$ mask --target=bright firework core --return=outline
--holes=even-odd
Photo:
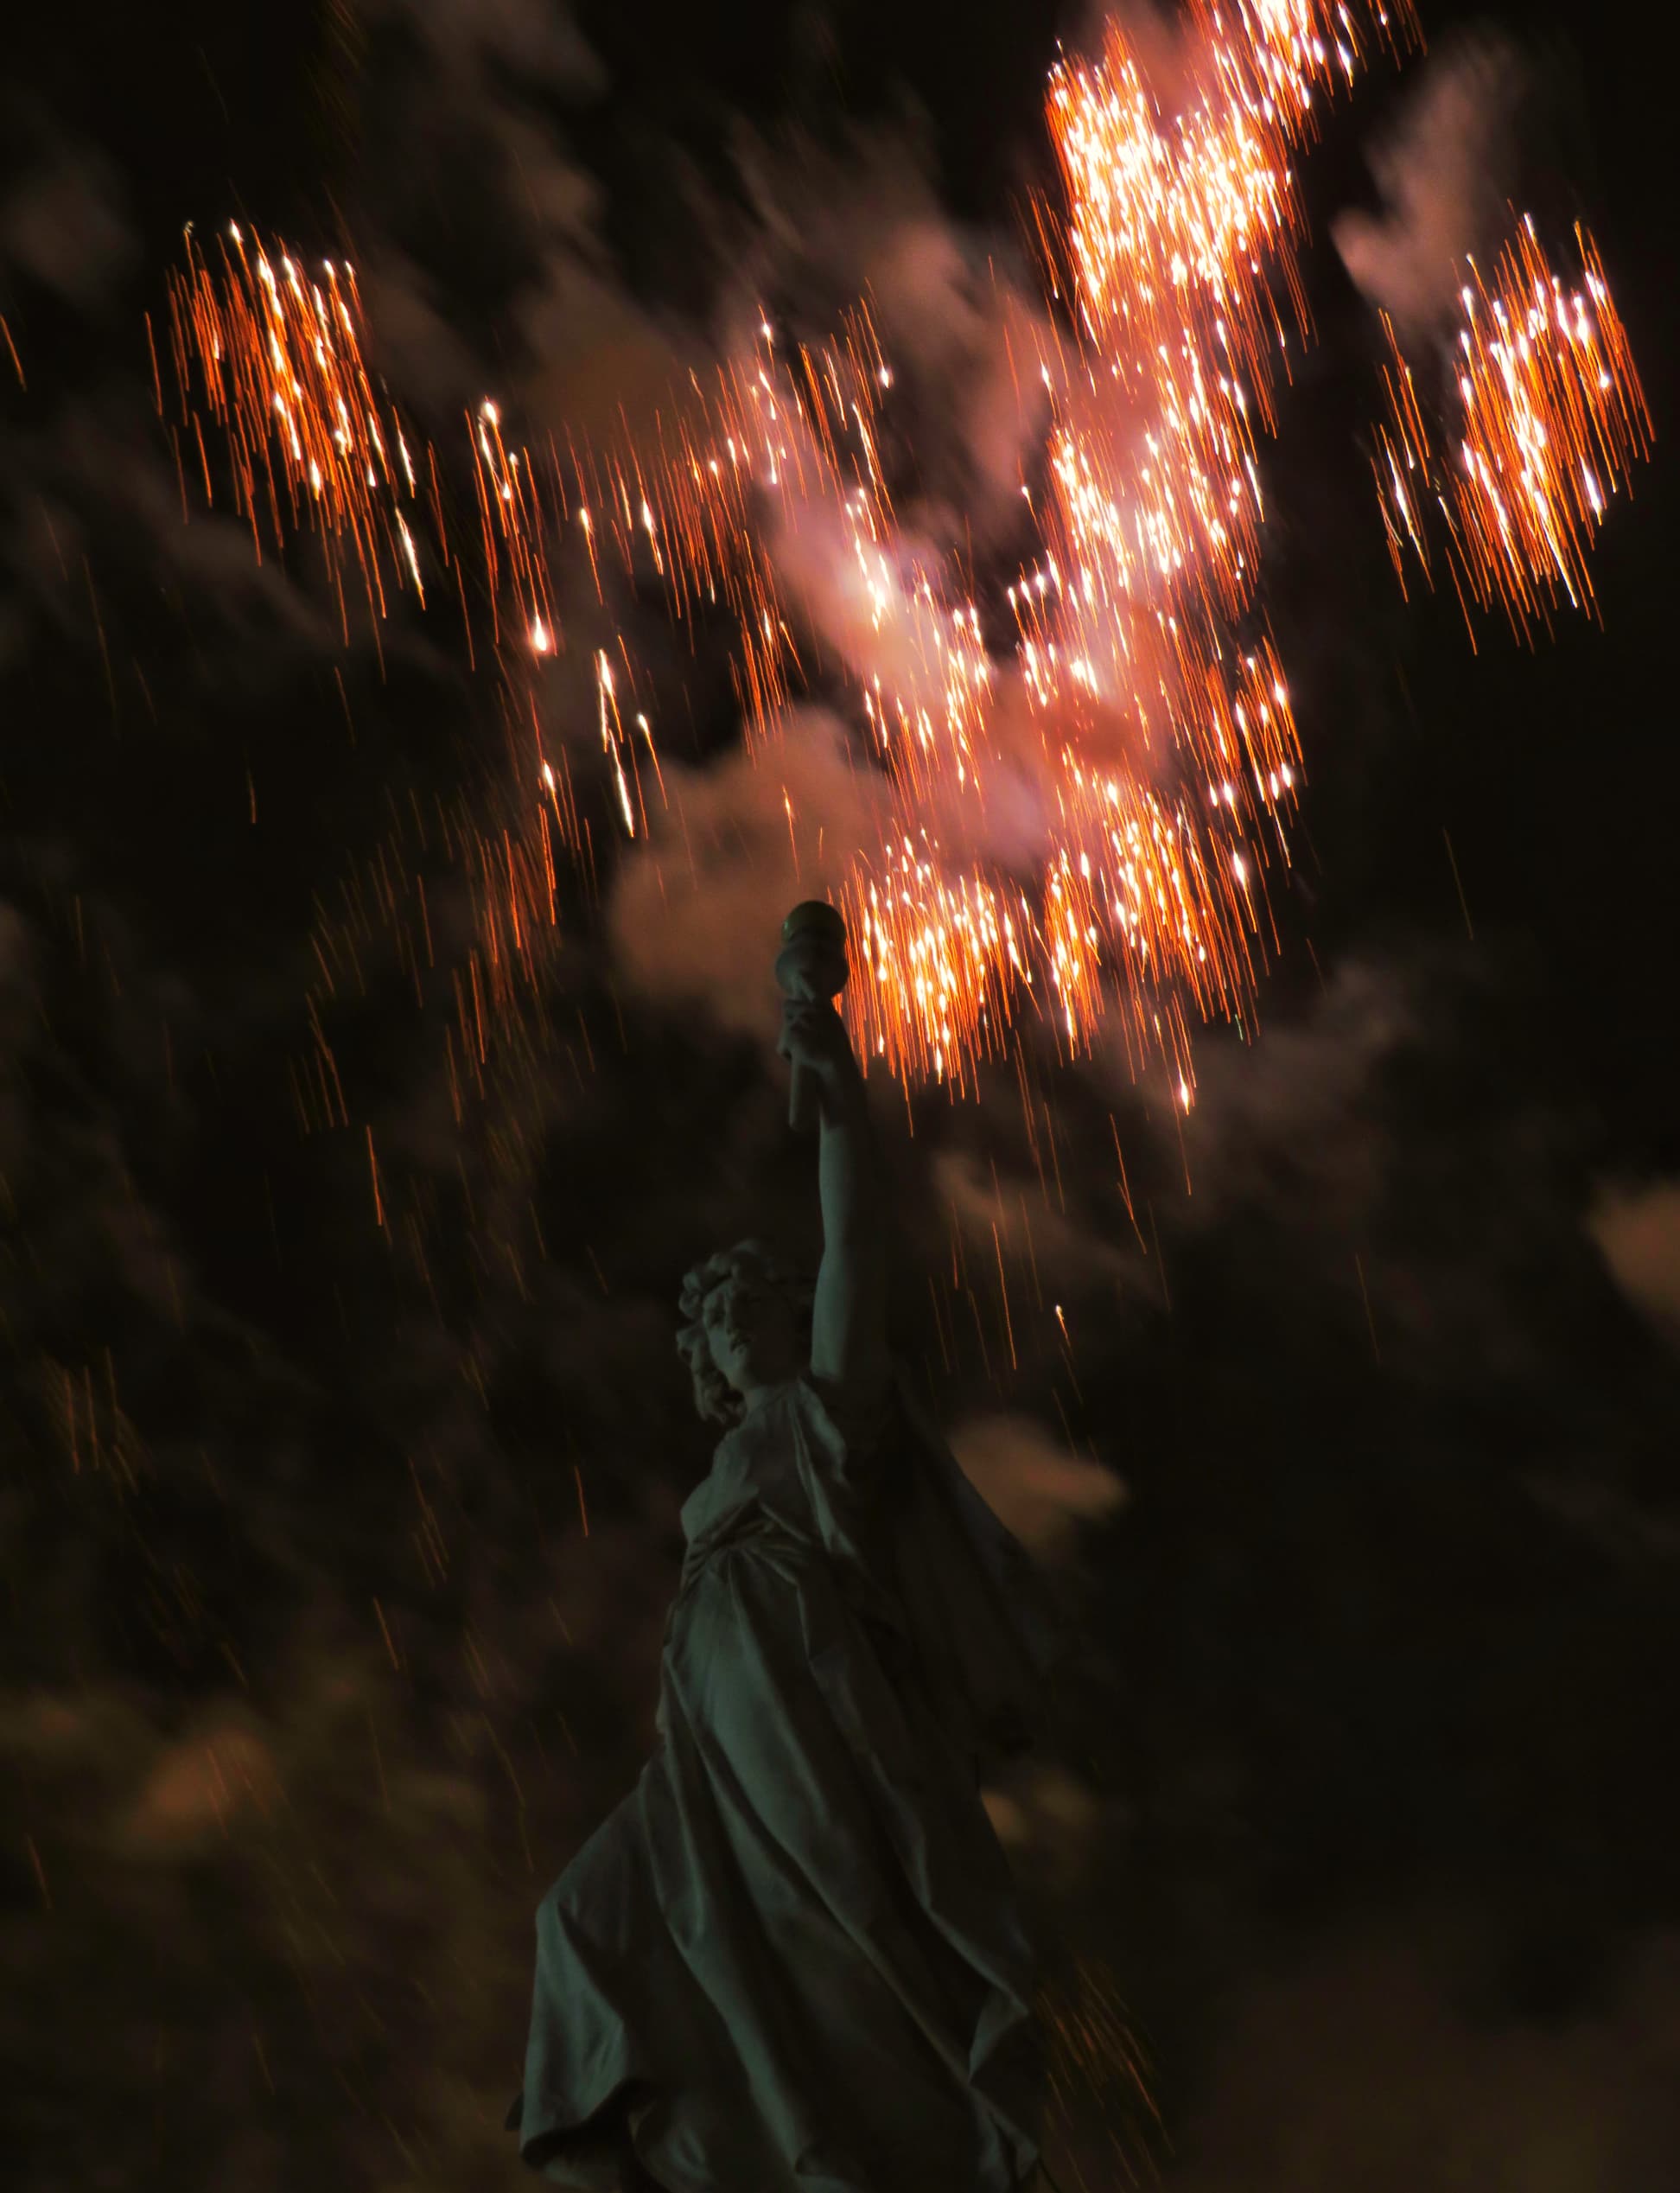
[[[1008,1048],[1028,1005],[1070,1052],[1086,1048],[1099,1017],[1118,1013],[1135,1064],[1158,1055],[1187,1106],[1193,1087],[1189,1020],[1242,1010],[1270,932],[1266,880],[1285,864],[1301,763],[1285,676],[1255,612],[1264,519],[1254,438],[1274,429],[1276,377],[1308,332],[1297,256],[1302,222],[1290,159],[1311,130],[1314,99],[1352,80],[1367,42],[1398,52],[1416,36],[1409,4],[1352,10],[1317,0],[1191,0],[1166,87],[1117,26],[1094,58],[1058,63],[1046,102],[1066,202],[1034,209],[1053,318],[1035,371],[1051,411],[1039,551],[1009,590],[1015,647],[994,655],[958,568],[905,543],[883,479],[877,428],[893,373],[861,310],[824,347],[781,356],[768,326],[645,444],[576,451],[558,421],[539,456],[510,444],[492,401],[466,421],[480,523],[469,548],[447,539],[434,451],[414,464],[397,411],[371,386],[353,273],[328,265],[312,277],[233,230],[215,267],[194,250],[170,292],[175,361],[185,406],[176,456],[212,485],[192,387],[227,437],[237,502],[258,544],[306,526],[319,534],[346,618],[344,574],[354,566],[376,633],[393,581],[424,596],[417,527],[475,638],[461,563],[469,552],[496,668],[535,725],[529,845],[502,834],[480,862],[486,989],[504,998],[556,920],[551,826],[580,857],[576,807],[544,754],[530,668],[566,646],[549,563],[569,526],[580,531],[604,602],[603,562],[652,564],[680,620],[703,598],[733,615],[737,688],[755,758],[768,767],[803,673],[793,629],[812,620],[844,661],[887,797],[879,842],[857,848],[839,894],[859,964],[846,999],[862,1048],[900,1078],[967,1086],[977,1059]],[[1423,547],[1422,482],[1448,521],[1456,572],[1485,608],[1497,591],[1519,618],[1556,583],[1589,601],[1583,551],[1641,436],[1638,382],[1588,244],[1584,296],[1564,297],[1526,226],[1469,309],[1460,370],[1462,469],[1444,487],[1409,373],[1399,358],[1377,467],[1391,542]],[[623,641],[594,659],[600,738],[626,833],[646,833],[645,763],[657,783],[657,748]],[[482,1002],[461,1042],[483,1055]]]

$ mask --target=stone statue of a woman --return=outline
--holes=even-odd
[[[832,1004],[798,999],[785,1004],[781,1051],[818,1083],[823,1255],[814,1289],[755,1241],[716,1254],[686,1278],[679,1339],[702,1415],[725,1426],[710,1469],[682,1510],[687,1555],[665,1634],[657,1749],[637,1784],[543,1898],[524,2089],[509,2116],[526,2164],[563,2185],[685,2193],[1019,2193],[1034,2181],[1042,2071],[1033,2010],[1037,1960],[979,1790],[983,1770],[1028,1742],[1063,1636],[1044,1585],[922,1415],[888,1355],[885,1310],[888,1218],[861,1074]]]

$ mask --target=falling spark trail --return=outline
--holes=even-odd
[[[413,587],[423,609],[425,597],[414,541],[398,505],[414,499],[417,484],[400,418],[379,398],[363,353],[366,332],[353,268],[326,259],[310,274],[283,245],[270,247],[234,223],[220,241],[214,265],[188,233],[185,268],[169,276],[170,341],[186,422],[194,425],[208,501],[213,491],[200,417],[191,402],[194,386],[225,438],[236,508],[250,525],[259,559],[265,528],[278,552],[289,532],[308,527],[319,538],[334,588],[340,590],[346,557],[356,563],[375,618],[386,615],[386,576]]]
[[[1466,926],[1468,938],[1473,943],[1475,934],[1461,878],[1449,833],[1443,826],[1442,836]]]
[[[1403,588],[1408,551],[1430,577],[1429,538],[1435,525],[1444,528],[1450,571],[1469,624],[1471,602],[1486,612],[1498,601],[1518,638],[1530,639],[1562,599],[1596,617],[1588,555],[1613,494],[1630,490],[1632,463],[1649,456],[1653,430],[1628,340],[1590,236],[1576,226],[1581,283],[1571,289],[1549,263],[1528,215],[1495,258],[1491,279],[1467,261],[1448,387],[1443,391],[1435,431],[1392,324],[1384,321],[1391,356],[1384,373],[1390,417],[1377,430],[1374,470],[1392,559]]]

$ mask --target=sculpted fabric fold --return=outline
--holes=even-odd
[[[543,1898],[525,2088],[511,2114],[525,2161],[553,2179],[607,2192],[650,2183],[681,2193],[922,2193],[930,2183],[1016,2193],[1036,2166],[1042,2065],[1031,2010],[1037,1968],[1006,1860],[979,1797],[978,1769],[1025,1740],[1061,1639],[1048,1597],[1024,1555],[899,1387],[872,1423],[848,1422],[837,1399],[806,1376],[792,1381],[729,1433],[683,1514],[689,1552],[666,1630],[656,1751],[639,1782]]]

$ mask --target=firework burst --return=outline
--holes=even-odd
[[[375,628],[387,614],[387,585],[412,586],[423,608],[425,596],[411,514],[419,487],[408,439],[398,412],[377,393],[364,354],[366,330],[353,267],[325,260],[313,275],[284,247],[268,245],[234,225],[219,242],[216,261],[207,259],[188,231],[186,266],[169,279],[169,332],[183,416],[172,435],[186,500],[184,432],[191,431],[207,502],[213,500],[213,478],[194,392],[226,440],[235,507],[249,524],[259,561],[265,532],[278,553],[290,532],[311,528],[321,539],[348,637],[343,579],[347,562],[359,571]]]
[[[1527,216],[1498,255],[1490,280],[1467,262],[1438,436],[1433,432],[1413,374],[1388,321],[1390,420],[1378,430],[1374,467],[1393,560],[1403,587],[1408,549],[1429,577],[1431,519],[1443,525],[1450,570],[1466,609],[1502,605],[1516,634],[1527,640],[1562,597],[1575,608],[1597,613],[1588,557],[1611,497],[1629,489],[1632,462],[1649,455],[1652,428],[1630,347],[1591,238],[1576,226],[1581,281],[1572,287],[1550,265]]]
[[[563,804],[543,732],[540,667],[568,647],[553,570],[569,535],[582,545],[604,610],[612,568],[663,583],[675,618],[724,611],[749,750],[764,759],[806,673],[795,630],[815,627],[847,668],[882,792],[880,837],[856,848],[839,889],[860,956],[848,1001],[864,1052],[904,1079],[969,1087],[977,1061],[1009,1046],[1030,1012],[1072,1054],[1117,1014],[1136,1071],[1155,1055],[1193,1101],[1192,1021],[1243,1013],[1272,946],[1267,881],[1282,865],[1302,768],[1286,675],[1255,611],[1264,520],[1256,437],[1275,430],[1277,380],[1310,332],[1297,258],[1303,228],[1291,161],[1313,129],[1316,101],[1352,80],[1368,43],[1398,53],[1417,35],[1409,4],[1354,10],[1324,0],[1192,0],[1163,83],[1117,25],[1093,58],[1058,63],[1045,102],[1064,203],[1034,212],[1055,320],[1035,365],[1051,409],[1037,552],[1008,590],[1015,645],[995,653],[958,565],[907,544],[894,513],[880,450],[893,373],[866,311],[850,314],[830,342],[784,354],[768,324],[706,383],[694,374],[647,437],[601,448],[519,447],[488,399],[465,423],[478,523],[472,596],[485,606],[530,845],[499,829],[474,857],[484,947],[474,1012],[460,1014],[463,1055],[483,1047],[484,999],[507,1006],[556,927],[555,848],[594,861],[569,775]],[[1397,567],[1410,547],[1428,563],[1428,512],[1443,515],[1460,591],[1524,621],[1557,590],[1590,602],[1585,555],[1604,507],[1650,437],[1643,397],[1594,253],[1582,238],[1584,288],[1566,292],[1525,226],[1485,285],[1473,270],[1456,365],[1458,467],[1441,465],[1410,370],[1396,351],[1377,466]],[[306,523],[320,532],[335,578],[353,560],[377,625],[391,576],[422,590],[412,516],[423,510],[474,637],[462,547],[447,538],[433,450],[416,468],[400,419],[370,376],[353,274],[325,265],[318,279],[233,231],[213,266],[193,248],[170,292],[174,358],[207,494],[212,482],[194,392],[226,437],[237,502],[258,543]],[[664,787],[633,655],[619,636],[590,650],[600,741],[620,827],[640,840]]]

